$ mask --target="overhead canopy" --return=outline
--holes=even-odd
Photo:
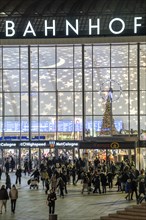
[[[52,20],[56,20],[55,21],[56,32],[58,33],[58,37],[64,37],[65,27],[64,22],[66,18],[75,28],[76,22],[75,24],[76,19],[79,19],[79,27],[81,36],[87,36],[87,32],[89,32],[89,19],[92,19],[92,25],[97,25],[97,18],[100,19],[100,31],[102,36],[110,35],[109,28],[109,23],[112,19],[117,18],[121,18],[124,22],[126,27],[122,34],[126,36],[134,35],[133,28],[134,30],[134,17],[143,17],[137,21],[138,25],[140,22],[141,26],[138,35],[146,35],[146,0],[82,0],[20,0],[0,0],[0,38],[5,38],[6,35],[5,30],[6,23],[5,22],[9,20],[15,22],[15,29],[18,35],[14,38],[21,38],[28,23],[30,21],[34,30],[37,32],[37,38],[42,37],[42,32],[44,32],[44,20],[48,21],[47,25],[50,26],[52,25]],[[117,31],[120,30],[122,25],[121,21],[113,23],[113,29]],[[35,36],[29,35],[28,38],[34,37]],[[93,34],[96,36],[97,32]]]

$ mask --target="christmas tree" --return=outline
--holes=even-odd
[[[113,115],[112,117],[112,99],[109,95],[106,102],[105,111],[103,117],[102,124],[101,128],[100,135],[114,135],[118,133],[118,132],[115,127]]]

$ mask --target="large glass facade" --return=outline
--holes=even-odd
[[[94,137],[108,135],[141,135],[141,139],[146,139],[146,44],[130,43],[132,44],[106,44],[72,45],[61,45],[3,46],[0,47],[0,122],[0,140],[81,140],[85,137]]]

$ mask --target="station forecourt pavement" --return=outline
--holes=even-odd
[[[55,210],[55,214],[57,214],[57,220],[94,220],[98,219],[102,216],[106,216],[110,213],[114,213],[118,210],[123,210],[125,207],[136,204],[135,194],[132,201],[125,200],[125,193],[117,192],[117,188],[115,185],[112,190],[107,189],[107,194],[96,194],[98,193],[93,194],[92,191],[89,195],[85,190],[84,194],[81,194],[82,185],[79,181],[76,186],[71,184],[67,186],[68,190],[68,194],[65,194],[65,198],[60,198],[57,192],[57,197]],[[46,204],[46,200],[47,196],[44,189],[43,190],[41,180],[39,184],[39,189],[29,189],[27,182],[30,178],[27,174],[26,177],[23,173],[22,178],[22,182],[20,187],[19,183],[17,186],[19,195],[17,200],[15,213],[11,213],[10,198],[7,202],[7,211],[5,212],[3,208],[3,214],[0,214],[0,220],[48,220],[49,218],[49,209]],[[16,178],[15,173],[9,173],[10,175],[12,184],[15,184],[15,180]],[[2,175],[2,180],[0,180],[0,186],[5,183],[5,172]]]

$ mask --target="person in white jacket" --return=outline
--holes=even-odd
[[[15,213],[16,203],[16,202],[18,198],[18,190],[17,190],[15,185],[14,184],[9,192],[9,196],[11,200],[11,210],[14,214]]]

